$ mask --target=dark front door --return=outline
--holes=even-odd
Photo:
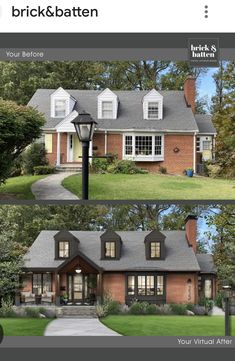
[[[75,303],[82,303],[86,302],[88,295],[87,280],[87,276],[83,274],[73,274],[68,276],[68,286],[69,302]]]

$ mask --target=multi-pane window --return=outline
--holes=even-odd
[[[206,150],[210,150],[211,148],[211,142],[209,141],[203,141],[203,151]]]
[[[212,280],[210,279],[205,279],[204,287],[205,297],[205,298],[210,299],[212,298]]]
[[[50,292],[52,288],[51,275],[52,274],[44,273],[39,273],[37,274],[33,274],[33,293],[36,295],[40,295],[46,292]]]
[[[62,99],[56,99],[55,102],[54,107],[55,105],[55,117],[62,118],[66,116],[66,100]]]
[[[160,258],[160,242],[159,242],[153,241],[155,242],[150,242],[150,258]]]
[[[149,102],[148,105],[148,119],[158,119],[159,117],[159,111],[158,102]]]
[[[162,137],[160,136],[155,136],[155,155],[161,155],[162,153]]]
[[[163,155],[163,137],[160,135],[153,136],[151,135],[140,135],[136,136],[132,135],[126,135],[125,137],[124,148],[124,155],[127,156],[134,156],[132,157],[139,156],[137,157],[159,156]]]
[[[200,152],[200,137],[197,137],[196,142],[196,148],[197,152]]]
[[[164,277],[162,276],[157,276],[156,279],[156,287],[157,295],[163,295],[164,291]]]
[[[128,275],[127,278],[127,296],[136,296],[138,300],[138,296],[160,296],[164,295],[164,276],[160,275]]]
[[[152,136],[136,136],[135,139],[135,154],[138,155],[143,155],[145,156],[152,155]]]
[[[149,296],[154,295],[155,291],[154,284],[154,276],[138,276],[137,280],[138,282],[138,295],[143,296]]]
[[[102,101],[102,118],[105,119],[112,119],[113,117],[113,105],[112,101]]]
[[[125,154],[128,155],[132,155],[132,136],[126,136],[125,139]]]
[[[105,242],[105,254],[104,252],[105,258],[116,258],[116,251],[115,242],[110,241],[106,241],[108,242]]]
[[[59,258],[68,258],[69,256],[69,242],[67,241],[60,241],[59,244]]]
[[[129,296],[133,296],[135,293],[135,276],[131,275],[133,276],[128,276],[127,283],[127,293]]]

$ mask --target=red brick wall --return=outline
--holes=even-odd
[[[164,135],[164,162],[137,162],[136,164],[141,167],[150,171],[151,172],[155,172],[159,171],[159,167],[161,166],[166,168],[168,173],[177,174],[181,175],[186,168],[193,167],[193,149],[194,135]],[[179,149],[179,153],[175,153],[173,149],[177,147]]]
[[[111,293],[113,300],[117,301],[121,303],[125,303],[125,275],[123,274],[115,273],[112,273],[108,274],[104,274],[103,277],[103,291]]]
[[[47,159],[48,159],[50,165],[54,166],[56,165],[57,157],[57,133],[53,133],[52,136],[52,153],[48,153],[47,155]],[[61,159],[60,158],[61,164],[68,162],[67,161],[67,133],[61,133],[60,137],[61,139],[60,138],[61,145],[60,143]]]
[[[93,137],[93,147],[97,147],[96,151],[95,149],[94,152],[95,154],[100,155],[100,156],[105,154],[105,134],[103,133],[95,133]]]
[[[188,273],[190,274],[168,274],[166,278],[166,303],[197,303],[197,294],[198,296],[197,286],[198,282],[197,281],[197,275]],[[191,279],[191,283],[186,282],[190,279]]]

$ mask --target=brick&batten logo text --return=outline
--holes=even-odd
[[[189,55],[189,59],[190,65],[194,66],[195,67],[217,67],[219,64],[219,40],[217,39],[189,39],[188,49]]]

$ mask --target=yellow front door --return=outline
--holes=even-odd
[[[76,134],[73,134],[73,161],[76,162],[82,162],[82,158],[80,158],[82,155],[82,145],[78,138]]]

